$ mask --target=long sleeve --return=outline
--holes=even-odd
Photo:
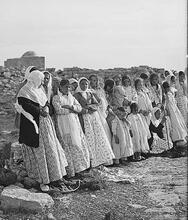
[[[112,126],[112,131],[113,135],[116,135],[117,133],[117,119],[116,118],[111,122]]]
[[[99,105],[100,101],[100,98],[95,94],[91,93],[91,104],[94,104]]]
[[[73,105],[74,111],[79,112],[83,111],[82,110],[82,108],[80,104],[76,99],[77,98],[73,97],[74,101],[73,100]]]
[[[60,99],[58,95],[55,95],[53,98],[52,103],[54,107],[56,114],[61,115],[65,115],[69,114],[69,110],[61,107],[62,105]]]
[[[160,103],[162,103],[162,89],[160,85],[159,86],[159,95]]]
[[[132,102],[134,102],[138,103],[138,97],[136,92],[135,89],[132,89]]]
[[[18,104],[21,105],[24,110],[29,113],[35,118],[38,118],[40,113],[40,108],[39,104],[37,107],[36,102],[34,105],[33,101],[30,100],[26,98],[22,97],[18,97]]]

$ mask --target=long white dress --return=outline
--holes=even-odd
[[[64,95],[60,94],[53,97],[53,102],[52,102],[55,109],[57,119],[57,123],[58,131],[60,135],[60,139],[65,142],[65,148],[64,150],[67,158],[68,164],[68,169],[67,171],[69,176],[74,176],[75,174],[80,172],[90,167],[90,158],[88,146],[86,139],[81,127],[78,117],[78,115],[74,113],[70,113],[68,109],[63,108],[60,106],[66,105],[73,106],[74,110],[74,111],[79,112],[83,109],[82,108],[78,102],[72,95],[70,92],[68,95]]]
[[[149,127],[151,116],[151,112],[153,108],[152,105],[151,101],[146,93],[142,91],[138,91],[140,92],[137,92],[138,98],[138,106],[139,110],[144,110],[149,112],[149,115],[147,116],[145,116],[141,114],[141,117],[144,119],[142,120],[146,120],[146,122],[148,125]]]
[[[184,90],[185,90],[187,89],[183,87],[185,86],[183,85],[178,82],[176,87],[177,89],[176,97],[177,105],[180,111],[183,116],[186,126],[187,125],[188,111],[188,100]]]
[[[131,128],[133,135],[132,142],[133,140],[133,149],[134,153],[136,152],[140,152],[147,153],[149,150],[148,140],[150,137],[150,132],[148,127],[146,123],[139,114],[134,114],[130,113],[132,114],[128,115],[127,119],[130,123],[131,124]]]
[[[171,120],[172,132],[171,137],[173,142],[174,141],[185,140],[185,139],[187,135],[187,131],[185,123],[182,115],[176,104],[176,101],[173,94],[170,92],[169,91],[166,95],[166,106],[169,113],[170,119]]]
[[[112,121],[112,130],[113,136],[112,143],[112,147],[115,157],[115,159],[125,158],[133,155],[133,145],[131,137],[129,132],[129,128],[125,121],[120,120],[116,115]],[[116,136],[119,138],[119,142],[118,145],[115,141],[114,135],[118,135]]]

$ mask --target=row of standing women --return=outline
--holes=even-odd
[[[63,191],[71,191],[71,187],[67,187],[68,184],[64,177],[70,178],[83,171],[91,167],[96,167],[102,164],[111,163],[114,156],[110,141],[106,135],[102,124],[99,118],[100,117],[97,111],[98,103],[94,96],[90,93],[86,92],[88,85],[88,81],[84,79],[80,81],[77,97],[74,97],[69,91],[69,80],[62,80],[58,88],[57,94],[51,94],[52,90],[50,85],[51,77],[48,72],[43,73],[31,67],[26,70],[25,80],[20,89],[17,95],[16,109],[21,114],[20,123],[19,141],[22,145],[24,162],[29,177],[33,178],[39,182],[42,191],[49,191],[49,187],[58,186]],[[54,118],[49,115],[54,112],[55,116]]]
[[[149,77],[153,79],[150,86],[148,82],[149,78],[146,74],[141,75],[142,79],[135,79],[135,89],[130,84],[130,80],[128,76],[124,76],[122,80],[110,79],[106,80],[103,91],[103,86],[95,75],[90,76],[89,81],[87,78],[73,79],[62,79],[57,87],[55,81],[52,82],[52,76],[47,72],[42,73],[34,67],[29,67],[26,71],[25,80],[20,89],[17,95],[17,100],[16,109],[21,115],[19,142],[23,144],[23,153],[25,165],[29,176],[37,180],[40,184],[41,190],[48,191],[50,186],[56,185],[66,192],[71,191],[71,187],[67,187],[66,177],[72,177],[90,168],[102,165],[116,165],[129,159],[139,161],[149,152],[154,142],[156,134],[163,143],[169,145],[173,142],[185,141],[187,135],[186,131],[186,127],[182,116],[178,109],[170,89],[169,84],[164,85],[164,94],[154,75]],[[163,95],[166,95],[166,108],[169,116],[167,124],[166,116],[161,118],[161,107],[164,106]]]

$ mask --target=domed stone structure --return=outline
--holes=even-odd
[[[23,57],[34,57],[38,55],[33,51],[29,51],[25,52],[22,56]]]
[[[45,69],[45,57],[41,56],[39,56],[33,51],[27,51],[19,58],[7,59],[4,63],[4,67],[9,68],[16,68],[20,69],[27,68],[29,66],[35,66],[40,69]]]

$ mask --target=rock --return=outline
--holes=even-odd
[[[25,188],[30,189],[31,188],[35,188],[39,186],[39,184],[36,180],[32,179],[29,177],[25,177],[23,181],[23,186],[24,184]]]
[[[24,180],[24,178],[28,176],[27,171],[22,169],[23,170],[19,170],[17,173],[17,181],[22,183]]]
[[[10,185],[12,186],[5,187],[2,193],[1,194],[1,206],[2,210],[6,211],[13,210],[20,211],[33,212],[35,213],[44,211],[47,208],[51,208],[54,204],[54,202],[51,196],[45,193],[31,193],[31,192],[27,190],[14,185]]]
[[[56,220],[56,218],[52,215],[54,214],[50,213],[49,214],[45,216],[42,220]]]
[[[11,154],[13,155],[13,159],[15,162],[19,160],[20,158],[21,160],[23,156],[22,155],[22,149],[21,144],[20,144],[17,142],[13,143],[11,145]]]
[[[137,204],[128,204],[128,206],[138,209],[139,208],[146,208],[148,207]]]
[[[6,135],[11,134],[11,131],[3,130],[5,131],[1,131],[1,135],[2,134]]]
[[[32,188],[28,190],[33,193],[38,193],[36,192],[40,191],[34,188]]]
[[[152,218],[152,220],[178,220],[176,219],[180,220],[181,219],[176,217],[178,216],[167,214],[161,214],[163,215],[158,215]]]
[[[11,73],[9,72],[4,72],[4,77],[6,78],[10,78],[11,77]]]
[[[17,179],[17,175],[13,172],[11,170],[3,168],[0,168],[0,185],[6,186],[16,183]]]
[[[59,201],[59,203],[63,204],[63,206],[67,208],[71,205],[73,198],[72,200],[72,195],[70,194],[66,194],[68,195],[64,195],[63,197],[59,197],[58,196],[57,201]]]
[[[1,110],[0,115],[7,115],[7,112],[3,111],[2,112]]]
[[[98,196],[94,195],[91,194],[92,199],[93,198],[98,198],[96,197]]]
[[[150,198],[151,197],[154,200],[158,202],[163,205],[175,205],[180,202],[180,199],[178,195],[172,192],[166,193],[159,190],[155,190],[154,192],[148,194]]]
[[[5,143],[2,147],[1,145],[2,151],[2,158],[5,159],[10,159],[11,151],[11,142],[9,142]]]
[[[0,185],[0,195],[2,191],[3,191],[4,187],[5,186]]]
[[[146,213],[158,212],[161,213],[176,213],[175,209],[171,207],[165,206],[167,207],[158,208],[154,207],[156,208],[150,208],[145,210]]]
[[[17,182],[13,185],[20,187],[20,188],[24,188],[24,185],[19,182]]]

